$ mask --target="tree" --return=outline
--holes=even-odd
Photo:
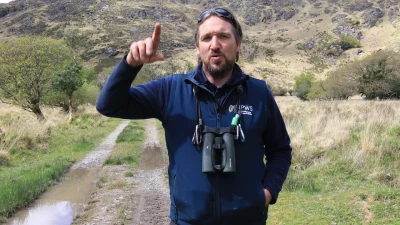
[[[315,81],[312,85],[310,89],[308,94],[307,95],[307,99],[313,100],[318,99],[326,99],[327,97],[327,91],[325,87],[324,88],[325,82],[326,81],[318,80],[320,81]]]
[[[330,73],[326,80],[321,82],[320,86],[312,86],[311,94],[307,97],[325,99],[346,99],[351,96],[360,93],[367,99],[375,99],[400,98],[400,55],[392,51],[378,51],[360,60],[358,60],[343,66]]]
[[[78,108],[78,106],[85,104],[90,104],[94,105],[96,102],[100,91],[99,88],[92,84],[86,82],[73,94],[72,109],[73,114]],[[50,106],[59,108],[63,111],[65,112],[69,112],[70,107],[68,98],[64,93],[60,92],[57,90],[53,90],[51,93],[47,94],[45,100],[45,104],[50,105]]]
[[[356,71],[352,62],[351,64],[342,66],[336,70],[329,74],[326,80],[322,84],[325,90],[325,95],[324,93],[326,99],[347,99],[352,96],[358,93],[359,83],[359,76]]]
[[[400,55],[392,51],[379,51],[374,53],[362,60],[356,62],[354,66],[360,80],[359,91],[367,99],[373,99],[377,98],[381,99],[394,98],[399,98],[400,96],[398,84],[400,83]]]
[[[96,85],[97,83],[97,77],[98,75],[94,68],[83,68],[83,70],[82,71],[85,82],[85,83],[93,85]]]
[[[67,98],[68,102],[69,120],[67,121],[72,122],[73,104],[73,97],[75,92],[80,88],[81,88],[84,83],[83,68],[75,59],[67,64],[59,71],[55,75],[52,79],[51,85],[55,92],[59,92],[63,94]]]
[[[34,113],[39,121],[43,121],[45,118],[41,110],[42,99],[50,89],[50,78],[59,67],[63,64],[65,60],[71,60],[72,54],[69,48],[65,45],[63,41],[53,39],[45,37],[25,36],[0,42],[0,88],[3,93],[3,101],[21,106],[25,110]]]
[[[302,74],[295,78],[295,86],[294,91],[296,96],[301,99],[303,100],[307,100],[307,96],[310,91],[310,90],[315,79],[315,75],[311,73],[307,72],[306,73],[302,73]]]

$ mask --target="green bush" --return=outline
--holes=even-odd
[[[354,63],[355,70],[359,77],[360,82],[359,87],[359,93],[365,96],[366,99],[371,99],[380,98],[378,99],[400,98],[400,55],[392,51],[379,51],[374,53],[362,60],[358,61]]]
[[[317,81],[313,83],[308,94],[307,95],[307,99],[312,100],[319,99],[319,100],[328,98],[327,97],[327,92],[324,86],[325,85],[323,81]]]
[[[345,66],[341,67],[335,71],[332,72],[328,77],[322,84],[323,88],[326,92],[321,96],[325,99],[348,99],[349,97],[358,93],[358,85],[359,85],[357,76],[354,72],[354,68],[350,65],[351,66]]]
[[[310,91],[310,90],[315,79],[315,75],[312,73],[307,72],[303,73],[299,76],[295,78],[295,86],[294,88],[295,96],[303,100],[307,100],[308,99],[307,96]]]
[[[378,51],[363,59],[355,61],[339,68],[329,74],[328,78],[318,84],[320,86],[313,86],[309,92],[311,93],[306,97],[312,99],[346,99],[351,96],[359,93],[367,99],[400,99],[400,55],[392,51]]]
[[[360,41],[352,36],[341,35],[340,38],[340,44],[343,50],[351,49],[352,48],[357,48],[361,47]]]

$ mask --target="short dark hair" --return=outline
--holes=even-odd
[[[199,27],[203,21],[213,15],[217,16],[227,21],[233,26],[234,30],[235,38],[237,42],[241,42],[243,37],[243,35],[241,27],[239,23],[236,19],[234,15],[228,10],[224,8],[217,7],[215,8],[208,9],[202,12],[198,18],[195,34],[195,39],[196,47],[198,44],[198,39]]]

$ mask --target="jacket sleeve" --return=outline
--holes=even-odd
[[[106,82],[101,92],[96,105],[96,109],[102,114],[106,116],[127,119],[139,119],[156,118],[162,121],[165,116],[165,110],[167,105],[169,93],[169,85],[166,83],[170,82],[171,77],[165,77],[150,81],[150,82],[132,87],[131,85],[141,68],[134,68],[128,65],[124,57],[115,68]]]
[[[270,114],[267,124],[267,128],[263,135],[263,141],[264,143],[266,160],[267,160],[264,178],[263,183],[264,188],[268,189],[272,195],[272,199],[270,204],[274,204],[277,201],[279,193],[286,178],[291,164],[292,154],[292,149],[290,145],[290,139],[285,126],[284,121],[281,114],[279,109],[270,91],[268,89],[267,108]]]

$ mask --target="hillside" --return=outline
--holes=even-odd
[[[115,65],[116,61],[122,57],[128,48],[130,42],[150,36],[155,22],[162,23],[161,50],[170,62],[179,60],[183,64],[187,61],[196,63],[193,35],[197,16],[206,8],[217,6],[227,7],[236,14],[243,27],[245,37],[243,41],[240,63],[246,72],[255,76],[266,79],[270,84],[283,87],[290,87],[293,83],[293,78],[306,70],[317,72],[318,76],[323,79],[327,73],[342,64],[369,54],[380,49],[390,48],[396,51],[400,50],[400,39],[399,22],[400,14],[398,0],[358,0],[354,1],[338,0],[249,0],[214,0],[210,1],[200,0],[85,0],[16,0],[6,4],[0,4],[0,40],[27,34],[49,36],[61,39],[67,30],[77,29],[91,39],[82,54],[88,65],[95,66],[97,70]],[[361,47],[348,49],[339,42],[341,35],[352,37],[360,41]]]

